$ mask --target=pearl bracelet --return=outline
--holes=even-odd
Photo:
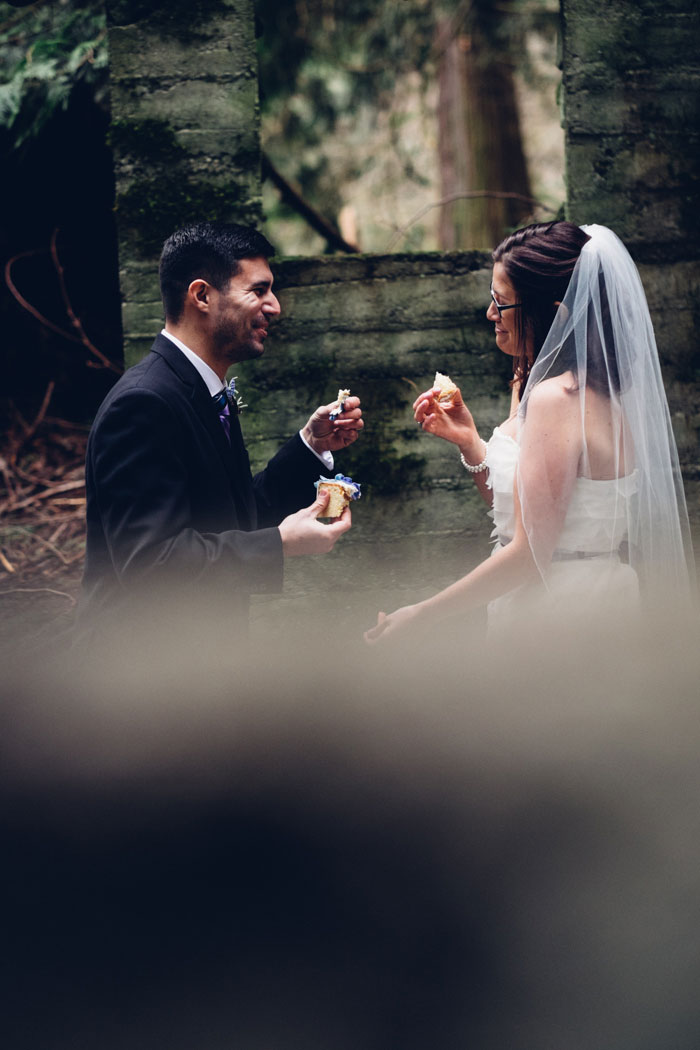
[[[486,443],[482,438],[481,440],[484,450],[484,458],[478,465],[472,465],[466,462],[463,453],[460,452],[460,459],[463,466],[469,473],[475,474],[480,473],[488,469],[487,458],[487,451],[488,447]]]

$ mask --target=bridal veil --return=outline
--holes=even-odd
[[[621,553],[617,540],[598,555],[627,561],[638,575],[643,596],[653,601],[656,595],[670,596],[681,606],[693,599],[695,578],[687,513],[678,458],[649,310],[639,274],[626,248],[612,231],[599,225],[581,227],[590,237],[582,249],[562,303],[531,372],[519,409],[520,464],[518,471],[518,492],[525,529],[544,583],[557,543],[557,519],[554,503],[581,478],[597,479],[594,446],[601,441],[614,448],[614,467],[604,475],[608,480],[633,478],[633,497],[613,501],[618,519],[610,534],[624,537]],[[579,415],[582,452],[564,466],[539,426],[537,443],[528,442],[528,409],[546,389],[541,385],[557,376],[564,376],[569,403]],[[567,479],[560,476],[563,468],[573,475]]]

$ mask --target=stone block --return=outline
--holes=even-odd
[[[687,233],[685,218],[687,203],[685,199],[669,194],[661,195],[634,193],[627,189],[616,192],[606,188],[608,192],[596,191],[595,185],[588,185],[571,194],[567,211],[575,222],[584,223],[594,221],[611,227],[630,249],[637,243],[645,244],[652,242],[660,244],[685,240]]]
[[[658,85],[649,71],[642,81],[635,77],[617,77],[595,84],[578,85],[574,83],[567,85],[564,106],[565,122],[569,134],[623,134],[647,137],[650,130],[663,141],[675,134],[697,134],[700,107],[697,92],[699,77],[688,78],[681,89],[677,83],[664,87]]]
[[[120,271],[120,283],[123,299],[127,302],[150,303],[160,303],[160,293],[158,277],[158,265],[151,260],[145,261],[130,260],[127,264],[123,265]]]
[[[125,338],[147,338],[150,334],[151,342],[163,325],[163,309],[161,303],[141,303],[132,301],[125,303],[122,312],[123,326]]]
[[[232,31],[219,20],[215,20],[208,36],[197,41],[173,37],[163,37],[138,25],[112,27],[109,32],[110,57],[116,68],[112,80],[114,84],[146,77],[159,81],[198,78],[211,80],[215,78],[242,77],[256,78],[256,59],[254,45],[249,36],[240,31]]]

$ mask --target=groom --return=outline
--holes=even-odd
[[[324,494],[314,501],[314,480],[333,469],[333,453],[353,443],[363,425],[359,399],[349,397],[339,418],[330,421],[331,405],[318,407],[304,426],[253,478],[240,429],[236,396],[225,384],[226,373],[233,364],[262,356],[269,323],[280,314],[268,260],[274,249],[254,228],[202,222],[176,231],[165,243],[160,262],[160,281],[166,322],[146,358],[123,374],[100,407],[90,435],[86,459],[87,545],[78,630],[109,622],[108,629],[146,631],[229,644],[246,629],[250,594],[281,591],[284,557],[328,552],[351,525],[350,510],[328,525],[316,520],[328,501]]]

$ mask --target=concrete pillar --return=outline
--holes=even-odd
[[[173,0],[107,0],[110,61],[112,121],[110,140],[114,155],[125,361],[128,366],[142,355],[163,323],[156,264],[163,241],[176,227],[195,220],[237,221],[256,224],[261,216],[259,122],[253,0],[189,0],[187,4]]]
[[[587,0],[562,0],[563,48],[563,108],[566,143],[568,217],[577,223],[596,222],[611,226],[625,242],[640,269],[652,313],[679,449],[688,481],[700,480],[700,371],[698,364],[700,317],[700,8],[695,0],[620,0],[596,5]]]

